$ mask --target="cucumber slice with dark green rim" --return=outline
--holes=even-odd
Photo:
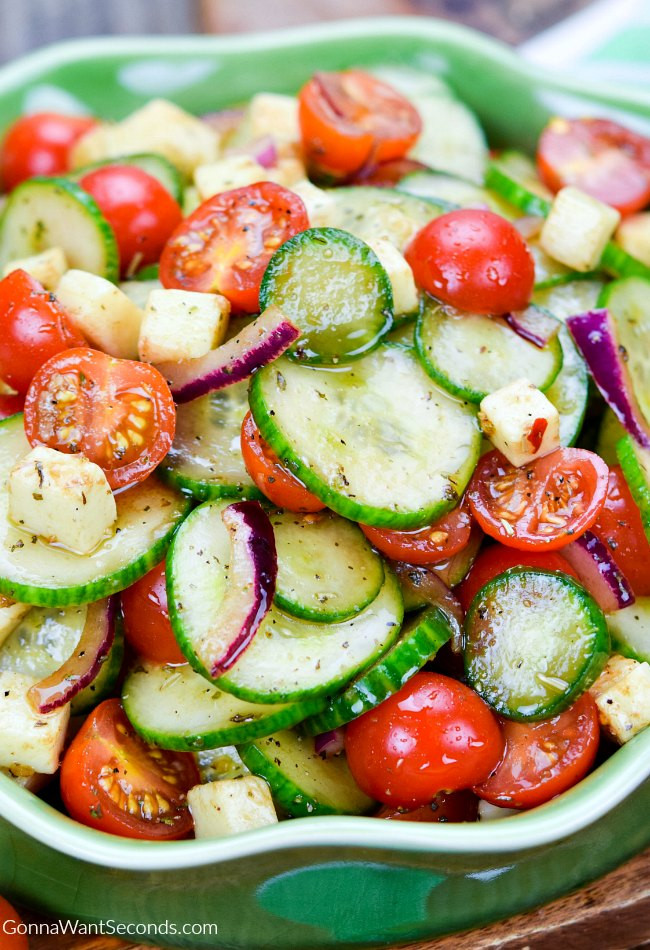
[[[23,603],[57,607],[76,605],[96,601],[129,586],[162,560],[174,530],[189,510],[190,501],[153,477],[116,496],[117,520],[111,535],[90,555],[80,556],[48,544],[14,525],[8,518],[7,478],[14,465],[31,450],[24,433],[22,413],[0,422],[0,573],[0,592]]]
[[[33,678],[37,681],[49,676],[63,665],[72,654],[79,641],[86,619],[87,609],[84,605],[65,609],[41,607],[33,607],[19,622],[0,648],[0,671],[16,672]]]
[[[635,602],[630,606],[607,615],[607,621],[612,639],[612,647],[613,651],[641,662],[650,662],[650,597],[636,597]]]
[[[590,277],[577,278],[564,284],[558,284],[545,289],[535,290],[532,300],[533,303],[545,309],[564,322],[571,315],[583,313],[596,307],[598,298],[604,285],[604,280]]]
[[[436,217],[452,208],[451,204],[441,201],[433,201],[388,188],[358,186],[354,187],[339,187],[328,191],[334,202],[327,215],[330,226],[346,231],[363,240],[369,240],[381,236],[386,237],[402,251],[415,233]]]
[[[275,602],[278,607],[298,618],[323,622],[340,622],[358,614],[376,598],[384,582],[383,562],[374,551],[360,529],[354,524],[331,513],[301,515],[286,511],[269,514],[275,537],[278,561]]]
[[[302,728],[310,735],[316,735],[342,726],[377,706],[400,689],[427,662],[433,658],[440,647],[452,637],[452,630],[442,610],[438,608],[431,608],[407,621],[398,641],[379,661],[346,688],[344,692],[332,698],[324,710],[306,720]]]
[[[467,616],[464,652],[467,681],[494,710],[508,718],[523,721],[538,720],[555,715],[567,707],[595,681],[609,657],[610,639],[604,614],[587,592],[568,575],[514,567],[489,582],[474,597]]]
[[[453,311],[429,297],[424,303],[417,324],[415,336],[417,353],[426,372],[441,386],[452,394],[477,404],[488,394],[518,379],[525,378],[543,391],[550,387],[562,367],[562,348],[556,336],[542,349],[523,339],[502,320],[482,315]]]
[[[240,448],[240,436],[243,419],[248,410],[247,382],[242,382],[191,401],[177,407],[175,438],[170,451],[158,469],[159,476],[170,484],[189,492],[197,499],[204,500],[219,498],[263,498],[262,494],[253,483],[245,467]]]
[[[598,301],[598,307],[607,308],[615,323],[619,348],[625,353],[625,361],[632,385],[633,391],[645,420],[650,424],[650,333],[650,281],[637,276],[612,282],[604,287]]]
[[[94,680],[73,698],[71,704],[71,716],[86,714],[101,702],[114,694],[121,671],[125,650],[125,642],[122,624],[118,618],[115,625],[115,635],[112,647]]]
[[[486,206],[491,210],[510,220],[520,216],[519,210],[510,205],[499,196],[475,183],[446,172],[442,172],[433,169],[412,172],[402,178],[396,186],[397,190],[419,197],[465,208]]]
[[[568,330],[563,326],[559,334],[559,339],[563,353],[562,369],[551,386],[546,390],[546,396],[559,412],[560,443],[564,446],[574,445],[580,433],[587,408],[589,393],[589,378],[586,366],[574,343]]]
[[[62,248],[70,267],[90,272],[114,281],[119,278],[119,257],[114,233],[93,198],[75,183],[63,178],[35,177],[22,183],[11,192],[0,221],[0,271],[11,260],[25,258],[55,246]]]
[[[127,716],[138,733],[147,741],[165,749],[193,751],[216,748],[224,745],[244,743],[294,725],[323,705],[323,701],[313,699],[290,705],[259,705],[238,699],[208,682],[188,666],[168,666],[142,661],[128,675],[123,686],[122,701]]]
[[[617,457],[617,446],[620,441],[626,434],[625,429],[611,409],[607,407],[602,417],[598,433],[595,451],[606,463],[610,467],[618,465],[619,461]]]
[[[642,448],[631,436],[626,434],[617,444],[616,453],[630,491],[640,511],[645,532],[650,543],[650,452]]]
[[[354,780],[343,755],[324,759],[315,751],[313,738],[299,735],[293,732],[282,731],[239,748],[243,761],[250,771],[266,780],[277,803],[294,817],[333,814],[362,814],[368,812],[375,804],[359,788]]]
[[[182,204],[184,189],[184,182],[183,177],[177,168],[165,157],[156,153],[141,153],[104,159],[75,170],[69,177],[76,182],[89,173],[105,166],[134,166],[144,171],[160,182],[178,203]]]
[[[347,232],[332,228],[312,228],[298,234],[283,244],[271,259],[264,274],[260,290],[260,308],[264,310],[273,305],[278,306],[301,331],[301,335],[289,352],[294,358],[305,362],[331,364],[355,359],[374,348],[393,324],[393,303],[391,283],[377,256],[367,245]]]
[[[283,462],[320,499],[341,516],[370,525],[409,529],[430,524],[455,505],[471,476],[478,457],[480,436],[473,408],[456,401],[435,386],[420,367],[413,353],[398,347],[384,346],[351,366],[329,369],[301,366],[284,358],[254,374],[249,395],[252,414],[263,436]]]
[[[576,280],[589,279],[594,276],[594,272],[582,273],[574,271],[547,255],[535,240],[528,240],[528,247],[535,264],[535,278],[534,291],[543,290],[569,283]]]

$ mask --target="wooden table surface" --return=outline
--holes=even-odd
[[[588,4],[590,0],[353,0],[154,0],[24,0],[20,3],[1,0],[3,17],[0,35],[0,62],[13,58],[28,49],[65,38],[97,34],[152,33],[236,32],[353,16],[403,14],[432,15],[465,23],[512,43],[520,42]],[[410,944],[406,950],[559,950],[633,950],[650,945],[650,850],[610,874],[578,892],[554,902],[538,910],[485,928],[424,943]],[[107,938],[38,937],[31,938],[30,950],[145,950],[144,945]],[[42,922],[46,919],[25,912],[25,920]]]

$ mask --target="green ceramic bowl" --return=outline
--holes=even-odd
[[[412,824],[345,817],[305,818],[230,839],[167,844],[133,843],[83,828],[0,776],[0,890],[15,900],[53,914],[78,917],[85,921],[160,926],[139,939],[172,946],[247,948],[339,948],[392,944],[475,926],[535,906],[601,875],[650,843],[650,733],[649,729],[621,749],[576,788],[543,807],[508,820],[477,825]],[[650,95],[559,80],[527,66],[506,48],[464,29],[428,19],[360,20],[256,36],[81,41],[46,49],[5,68],[0,74],[0,125],[27,108],[83,106],[103,116],[121,117],[154,95],[164,95],[195,112],[208,111],[245,98],[259,90],[294,91],[315,69],[386,63],[408,63],[441,74],[478,113],[492,141],[531,149],[549,113],[613,115],[650,129]],[[202,924],[218,925],[217,935],[199,932]]]

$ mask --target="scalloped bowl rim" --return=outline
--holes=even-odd
[[[547,804],[509,819],[476,824],[411,824],[404,822],[381,822],[369,817],[333,816],[296,819],[224,839],[161,843],[127,840],[84,827],[25,790],[0,774],[0,816],[50,848],[96,865],[132,871],[162,871],[196,867],[278,850],[334,845],[382,850],[455,855],[509,853],[540,847],[575,834],[614,808],[650,776],[650,728],[630,741],[577,786]],[[0,69],[0,94],[36,77],[45,69],[85,59],[133,54],[150,55],[248,51],[301,44],[307,41],[394,35],[423,37],[455,43],[471,54],[473,50],[516,73],[562,91],[615,100],[620,106],[647,107],[650,117],[650,93],[632,91],[609,83],[575,81],[528,64],[506,46],[460,25],[418,17],[384,17],[356,19],[260,33],[222,36],[96,38],[65,41],[31,53]]]

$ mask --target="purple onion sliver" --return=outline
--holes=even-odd
[[[558,334],[560,327],[559,321],[536,306],[532,305],[524,310],[510,312],[504,315],[504,320],[519,336],[538,347],[543,348]]]
[[[587,531],[578,539],[561,550],[562,555],[575,570],[581,581],[605,613],[611,613],[629,606],[634,603],[635,597],[629,583],[616,564],[606,545],[592,531]]]
[[[332,757],[341,753],[344,749],[344,731],[339,728],[315,736],[314,741],[314,748],[316,753],[324,758]]]
[[[267,169],[275,166],[278,161],[278,152],[276,144],[271,135],[262,138],[253,143],[250,148],[250,152],[253,158],[263,167]]]

